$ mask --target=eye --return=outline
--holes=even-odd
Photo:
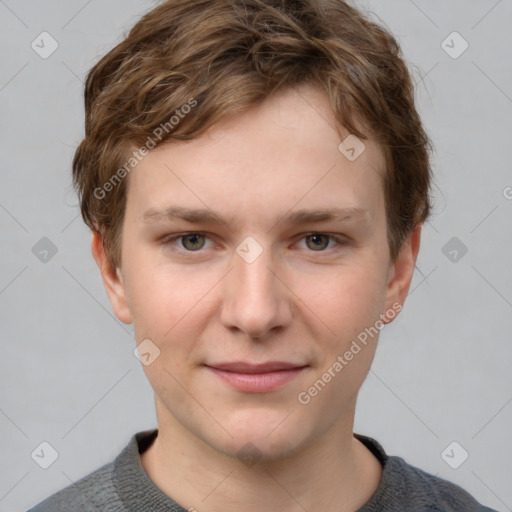
[[[313,252],[326,252],[325,249],[329,246],[329,242],[335,241],[338,246],[346,244],[346,241],[341,237],[336,236],[323,233],[310,233],[305,235],[302,239],[306,241],[307,248],[313,250]]]
[[[186,233],[165,238],[162,242],[165,246],[170,246],[172,251],[181,252],[199,252],[205,245],[205,240],[209,238],[201,233]],[[182,239],[182,247],[176,247],[175,242]]]

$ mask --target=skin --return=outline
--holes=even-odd
[[[366,150],[352,163],[338,149],[341,140],[326,95],[310,86],[281,91],[248,112],[227,116],[194,141],[161,146],[150,152],[129,176],[125,217],[123,226],[121,267],[113,269],[108,263],[100,237],[93,233],[92,250],[115,314],[122,322],[133,323],[137,343],[149,338],[161,353],[144,371],[154,390],[159,433],[153,445],[140,456],[143,467],[156,485],[185,508],[209,512],[251,511],[352,511],[362,506],[377,489],[382,473],[381,464],[352,434],[357,394],[370,369],[379,336],[375,336],[306,406],[296,398],[326,372],[364,329],[374,325],[380,316],[406,300],[419,248],[421,225],[406,240],[395,263],[389,258],[382,177],[386,165],[378,143],[365,139]],[[236,391],[203,365],[236,361],[256,363],[280,360],[308,365],[306,369],[280,389],[262,394]],[[164,209],[171,205],[209,209],[226,222],[194,224],[181,219],[173,221],[158,217],[143,223],[142,216],[149,209]],[[332,208],[362,208],[367,214],[350,218],[287,226],[282,217],[300,209]],[[235,251],[248,235],[255,239],[263,252],[250,264]],[[236,454],[248,441],[257,448],[260,459],[252,468],[242,463]],[[172,242],[166,236],[199,232],[206,236],[190,241],[181,237]],[[340,236],[341,244],[327,235]],[[326,234],[313,240],[310,234]]]

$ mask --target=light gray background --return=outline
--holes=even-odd
[[[418,265],[406,306],[396,321],[384,329],[372,371],[361,391],[354,431],[377,438],[389,453],[404,457],[408,462],[463,486],[480,501],[500,511],[512,510],[512,379],[510,369],[512,349],[512,199],[512,131],[512,1],[494,0],[368,0],[357,3],[377,14],[398,37],[408,61],[417,67],[418,99],[423,119],[435,145],[436,203],[435,215],[424,229]],[[0,373],[0,434],[1,443],[0,512],[21,512],[116,457],[134,432],[156,427],[152,391],[133,352],[135,345],[131,328],[115,320],[90,251],[90,235],[78,215],[77,200],[70,186],[70,166],[75,147],[83,136],[83,78],[91,66],[121,39],[138,17],[156,3],[148,0],[84,0],[56,1],[0,0],[0,66],[1,152],[0,220],[2,252],[0,275],[0,316],[1,342]],[[46,470],[39,468],[30,455],[45,440],[58,451],[58,460]],[[30,46],[43,30],[49,32],[60,46],[48,59],[42,59]],[[470,44],[468,50],[455,60],[445,52],[440,43],[455,30]],[[449,467],[440,454],[454,440],[470,454],[458,470]],[[31,250],[42,237],[48,237],[59,251],[42,263]],[[457,262],[451,261],[441,250],[455,236],[469,249]],[[457,50],[461,41],[447,42]]]

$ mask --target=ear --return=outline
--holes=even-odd
[[[132,323],[132,318],[130,310],[128,306],[127,296],[125,284],[123,280],[120,268],[114,269],[108,260],[104,247],[103,241],[100,235],[93,231],[92,236],[91,248],[93,256],[100,270],[103,282],[105,288],[114,312],[117,318],[122,322],[126,324]]]
[[[418,225],[403,243],[396,261],[390,264],[386,294],[386,307],[385,312],[390,311],[396,311],[397,304],[403,305],[406,299],[409,290],[420,245],[421,231],[421,225]],[[392,318],[383,318],[383,323],[390,323],[396,317],[395,313]]]

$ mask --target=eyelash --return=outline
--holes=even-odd
[[[175,247],[176,246],[170,245],[175,241],[191,235],[197,235],[204,236],[209,239],[208,234],[201,232],[188,232],[164,238],[161,243],[165,246],[170,248],[171,251],[182,254],[191,254],[204,252],[204,250],[191,251]],[[343,237],[321,232],[310,232],[302,235],[299,241],[303,240],[308,237],[315,235],[319,235],[328,237],[330,242],[335,240],[338,249],[348,243],[346,238]],[[317,251],[310,250],[311,253],[327,253],[337,248],[334,248]]]

